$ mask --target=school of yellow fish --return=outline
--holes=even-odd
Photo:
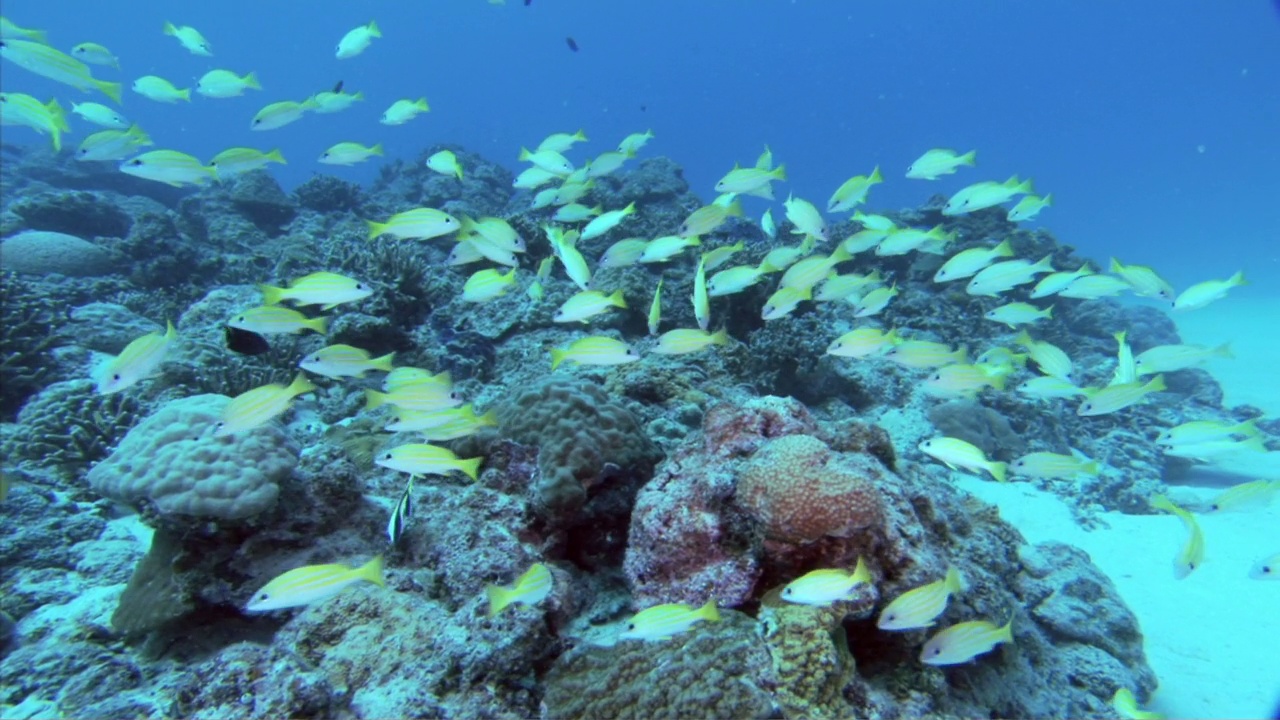
[[[630,305],[622,291],[593,287],[593,270],[645,264],[665,269],[695,254],[692,305],[698,327],[662,329],[662,272],[647,305],[650,340],[644,350],[614,335],[586,334],[549,352],[552,371],[567,363],[608,366],[641,361],[644,354],[686,355],[734,342],[723,328],[713,330],[712,298],[729,297],[778,277],[759,314],[764,321],[782,321],[804,303],[833,303],[847,311],[850,324],[880,314],[902,291],[873,268],[863,274],[841,269],[878,257],[925,253],[946,257],[932,279],[939,285],[964,280],[968,295],[998,298],[1014,288],[1031,286],[1030,299],[997,305],[984,316],[1019,332],[1007,345],[986,348],[971,361],[970,348],[905,336],[896,329],[864,324],[834,338],[826,353],[844,359],[892,363],[921,373],[924,392],[944,399],[1007,391],[1009,378],[1035,369],[1013,389],[1033,402],[1078,400],[1078,416],[1117,413],[1166,388],[1161,374],[1200,365],[1211,357],[1231,357],[1229,346],[1162,345],[1135,355],[1119,330],[1114,376],[1104,387],[1079,387],[1073,380],[1073,361],[1063,350],[1032,335],[1035,324],[1053,321],[1054,296],[1086,301],[1128,293],[1165,302],[1176,312],[1205,307],[1245,282],[1242,273],[1194,284],[1178,293],[1150,267],[1112,260],[1106,269],[1055,270],[1049,258],[1016,258],[1009,242],[951,253],[956,237],[942,226],[915,228],[858,209],[885,178],[879,166],[836,187],[824,215],[847,213],[858,229],[841,240],[816,204],[789,194],[781,206],[797,245],[780,244],[747,263],[730,264],[747,252],[745,242],[703,244],[732,218],[744,218],[743,199],[769,203],[757,225],[771,240],[778,240],[774,185],[788,180],[768,147],[750,166],[734,165],[714,186],[717,198],[689,214],[668,236],[619,238],[592,261],[577,248],[580,241],[623,233],[627,219],[643,209],[633,203],[614,209],[578,202],[590,195],[596,179],[619,170],[652,140],[652,132],[636,133],[578,166],[567,155],[588,138],[582,130],[552,135],[516,156],[529,166],[517,175],[513,188],[533,193],[529,211],[544,214],[543,231],[553,251],[530,272],[520,258],[528,244],[503,217],[456,217],[433,207],[410,208],[385,219],[367,219],[368,239],[445,240],[452,244],[447,265],[493,264],[468,275],[461,294],[463,302],[489,302],[522,285],[530,299],[540,302],[558,267],[578,291],[556,310],[553,321],[580,326]],[[421,433],[425,442],[396,446],[375,459],[378,465],[407,473],[411,479],[387,529],[394,544],[410,512],[413,477],[457,471],[475,480],[482,458],[460,458],[431,442],[455,439],[497,423],[491,412],[479,415],[454,392],[449,374],[392,365],[392,355],[375,358],[361,348],[332,344],[301,359],[301,370],[331,379],[362,378],[367,371],[387,372],[381,391],[367,390],[367,409],[394,407],[387,431]],[[175,150],[136,151],[152,144],[138,126],[107,105],[74,102],[73,114],[108,129],[87,137],[76,152],[80,160],[121,160],[120,171],[177,186],[200,184],[286,161],[278,152],[232,147],[205,163]],[[334,273],[316,272],[282,287],[262,285],[262,305],[236,313],[227,324],[258,333],[327,333],[327,317],[311,317],[283,303],[329,309],[370,296],[375,286]],[[93,78],[88,64],[119,68],[118,59],[104,46],[85,42],[64,53],[49,45],[43,34],[0,19],[0,56],[25,69],[86,92],[96,90],[119,103],[121,85]],[[1006,481],[1007,476],[1068,479],[1097,476],[1104,468],[1083,454],[1031,453],[1007,463],[992,461],[978,448],[957,438],[937,437],[920,442],[919,451],[948,466]],[[271,581],[249,603],[250,612],[305,605],[359,581],[382,584],[380,557],[360,568],[332,565],[299,568]],[[1168,455],[1203,460],[1241,452],[1267,451],[1254,424],[1193,421],[1165,430],[1155,442]],[[951,194],[941,213],[949,218],[1014,202],[1005,215],[1010,222],[1028,221],[1053,204],[1051,194],[1036,196],[1031,179],[974,182]],[[965,662],[1013,639],[1012,623],[980,619],[949,626],[925,642],[919,659],[935,666]],[[177,336],[171,323],[165,332],[140,337],[93,372],[99,393],[119,392],[157,373]],[[944,578],[902,594],[881,610],[877,626],[887,631],[929,628],[964,584],[954,568]],[[257,387],[231,400],[215,432],[244,432],[285,413],[294,398],[317,388],[300,372],[291,383]],[[627,622],[621,638],[664,639],[719,616],[713,598],[700,608],[674,603],[644,609]],[[826,605],[849,597],[855,587],[874,580],[861,560],[856,570],[816,569],[786,586],[781,596],[789,602]],[[365,98],[336,89],[298,101],[271,102],[249,121],[253,130],[278,129],[310,113],[336,113]],[[16,93],[2,93],[0,119],[50,134],[57,150],[68,127],[61,104]],[[491,615],[513,604],[534,604],[547,596],[554,581],[548,568],[536,563],[511,586],[488,589]],[[977,154],[936,147],[906,166],[905,178],[932,181],[977,166]],[[1158,496],[1151,505],[1181,518],[1189,539],[1173,561],[1176,577],[1188,576],[1204,559],[1204,539],[1192,513]],[[1279,480],[1259,480],[1226,490],[1205,512],[1241,510],[1266,504],[1280,491]],[[198,80],[196,93],[223,99],[262,88],[255,74],[213,70]],[[190,102],[190,92],[151,74],[134,80],[133,91],[156,102]],[[382,155],[383,147],[346,142],[323,150],[317,162],[346,165]],[[383,32],[374,21],[351,30],[336,44],[337,59],[360,55]],[[192,54],[212,56],[212,45],[194,28],[165,23],[162,30]],[[385,125],[400,125],[429,110],[425,98],[396,100],[381,116]],[[436,173],[462,178],[464,171],[453,152],[440,151],[425,162]],[[1280,554],[1260,559],[1250,576],[1276,578]]]

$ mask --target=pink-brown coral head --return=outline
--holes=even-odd
[[[820,440],[810,435],[788,435],[770,440],[744,464],[738,478],[736,493],[737,502],[762,523],[768,538],[793,543],[811,543],[825,536],[848,537],[879,522],[883,513],[877,485],[886,476],[883,467],[871,457],[860,453],[836,453]]]

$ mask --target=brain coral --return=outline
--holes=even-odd
[[[808,435],[790,435],[772,439],[743,466],[739,476],[737,495],[738,501],[763,523],[767,537],[788,542],[811,543],[825,536],[848,537],[855,532],[877,524],[881,516],[879,494],[875,486],[885,475],[883,466],[868,455],[833,452],[823,441]]]
[[[11,271],[20,273],[44,275],[54,273],[70,276],[97,276],[107,274],[111,271],[111,256],[104,250],[92,243],[75,236],[49,231],[26,231],[5,239],[0,245],[0,265]]]
[[[539,447],[540,480],[536,490],[538,502],[553,511],[570,512],[585,503],[590,490],[607,479],[623,475],[633,475],[648,478],[659,455],[630,411],[616,402],[601,387],[585,381],[561,376],[552,376],[537,382],[497,409],[500,425],[504,434],[521,443]]]
[[[87,476],[91,488],[108,498],[129,505],[147,504],[167,520],[189,517],[220,520],[244,519],[273,507],[279,492],[278,482],[289,474],[298,462],[298,448],[276,423],[230,436],[214,437],[211,430],[230,398],[212,394],[189,397],[170,402],[131,430],[111,455],[90,470]]]

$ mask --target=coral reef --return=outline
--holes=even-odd
[[[278,498],[280,478],[287,476],[297,462],[298,450],[291,439],[274,423],[228,436],[216,436],[213,431],[229,398],[217,395],[199,395],[172,401],[131,429],[111,455],[91,469],[86,477],[90,487],[107,498],[153,514],[159,521],[179,525],[206,520],[244,520],[272,508]]]
[[[142,413],[142,404],[134,397],[127,394],[100,395],[96,392],[92,381],[81,379],[50,384],[25,404],[19,414],[13,432],[6,433],[0,445],[8,458],[29,461],[56,470],[68,477],[75,477],[90,465],[104,458],[139,420]]]
[[[103,275],[112,272],[113,262],[111,255],[93,243],[66,233],[37,230],[30,230],[6,238],[0,242],[0,265],[8,271],[32,275],[44,275],[55,274],[79,277]]]

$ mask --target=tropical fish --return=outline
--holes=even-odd
[[[1154,712],[1141,710],[1132,691],[1126,687],[1120,687],[1115,692],[1111,700],[1111,705],[1119,717],[1128,720],[1164,720],[1164,715]]]
[[[283,101],[272,103],[264,107],[256,113],[251,122],[250,130],[263,131],[279,128],[297,121],[307,112],[316,108],[315,101],[310,98],[302,102],[290,101]]]
[[[774,199],[771,183],[775,181],[783,181],[787,178],[784,164],[771,169],[758,167],[742,168],[735,164],[734,168],[725,175],[715,184],[716,193],[730,193],[750,195],[770,200]]]
[[[1027,349],[1029,358],[1037,365],[1041,373],[1069,382],[1073,369],[1073,364],[1069,356],[1057,346],[1047,342],[1034,340],[1024,328],[1013,340],[1014,344]]]
[[[372,240],[384,234],[389,234],[400,239],[429,239],[442,236],[457,231],[461,225],[457,219],[445,212],[431,208],[420,207],[394,215],[385,222],[366,221],[369,230],[368,239]]]
[[[427,168],[443,175],[451,175],[455,177],[459,180],[463,180],[463,169],[456,156],[456,154],[448,150],[441,150],[428,157],[425,163]]]
[[[1139,376],[1180,370],[1198,366],[1213,358],[1233,359],[1234,355],[1231,350],[1229,342],[1215,347],[1179,344],[1173,345],[1163,345],[1150,348],[1137,355],[1135,359],[1136,369]]]
[[[1081,277],[1093,274],[1092,268],[1086,263],[1076,270],[1067,272],[1065,271],[1053,272],[1040,279],[1034,287],[1030,295],[1030,299],[1038,299],[1059,293]]]
[[[1000,390],[1004,389],[1007,375],[1012,372],[1012,368],[995,368],[978,364],[957,363],[937,368],[922,384],[923,389],[930,394],[948,397],[972,397],[986,387],[990,387]]]
[[[1006,219],[1011,222],[1020,222],[1033,219],[1045,208],[1052,206],[1052,192],[1042,197],[1027,195],[1021,198],[1007,214]]]
[[[590,336],[573,341],[570,345],[564,348],[554,348],[550,351],[552,362],[551,369],[555,370],[562,362],[570,361],[578,364],[608,366],[634,362],[640,359],[639,354],[624,342],[607,336]]]
[[[1149,500],[1151,507],[1169,512],[1180,518],[1188,531],[1188,537],[1183,547],[1175,557],[1173,564],[1175,579],[1184,579],[1204,563],[1205,544],[1204,537],[1201,529],[1192,513],[1176,505],[1163,495],[1156,495]]]
[[[1100,472],[1100,465],[1077,451],[1070,455],[1066,455],[1047,452],[1034,452],[1019,457],[1010,464],[1009,469],[1014,474],[1037,478],[1049,478],[1072,479],[1082,476],[1096,477]]]
[[[175,327],[169,321],[166,333],[154,332],[135,339],[128,344],[120,354],[103,363],[95,370],[96,391],[100,394],[109,394],[121,391],[153,375],[163,362],[165,355],[177,337]]]
[[[591,178],[596,178],[608,175],[620,168],[627,161],[635,156],[620,152],[608,151],[602,153],[586,163],[586,177]]]
[[[106,161],[123,159],[133,154],[141,147],[150,146],[154,144],[146,133],[137,125],[133,125],[127,130],[104,130],[88,136],[80,145],[76,153],[76,160],[81,161]]]
[[[812,299],[812,291],[808,288],[799,288],[779,287],[768,299],[762,309],[761,316],[766,321],[779,319],[790,315],[801,302]]]
[[[1085,300],[1093,300],[1105,297],[1113,297],[1131,289],[1130,284],[1122,279],[1110,275],[1090,273],[1086,273],[1075,278],[1057,293],[1063,297]]]
[[[727,203],[718,201],[699,208],[688,215],[681,225],[677,233],[681,237],[695,237],[713,232],[726,222],[731,217],[741,217],[742,211],[740,202],[731,195],[724,195],[730,199]]]
[[[552,574],[545,564],[535,563],[527,570],[510,586],[487,585],[486,592],[489,604],[489,617],[494,617],[512,604],[534,605],[540,602],[549,595],[554,583]]]
[[[23,28],[17,25],[6,18],[0,15],[0,40],[5,39],[16,39],[27,40],[48,45],[48,40],[45,31],[41,30]]]
[[[254,148],[240,147],[234,147],[223,151],[214,156],[211,160],[208,167],[213,169],[219,181],[225,181],[237,175],[264,168],[271,162],[282,164],[288,164],[278,148],[265,153]]]
[[[224,329],[224,341],[227,348],[235,353],[253,356],[263,354],[270,351],[270,345],[262,335],[251,331],[233,327],[228,325]]]
[[[76,103],[71,104],[71,112],[89,122],[102,127],[117,129],[128,129],[131,124],[122,114],[102,104],[92,102]]]
[[[251,389],[235,397],[225,406],[220,420],[215,426],[214,437],[220,437],[254,429],[266,424],[286,411],[295,397],[315,390],[316,386],[306,379],[305,374],[299,373],[288,386],[280,384],[270,384]]]
[[[793,234],[800,234],[813,238],[819,242],[826,242],[829,238],[826,222],[813,204],[805,200],[789,196],[784,205],[786,218],[795,226],[792,231]]]
[[[942,210],[944,216],[956,216],[999,205],[1020,194],[1029,194],[1034,191],[1031,179],[1022,181],[1015,175],[1002,183],[987,181],[976,183],[963,188],[951,197]]]
[[[1112,413],[1128,407],[1142,401],[1146,396],[1167,389],[1162,375],[1157,375],[1144,385],[1141,381],[1088,390],[1087,399],[1077,408],[1077,416],[1093,416]]]
[[[554,133],[548,136],[537,145],[536,150],[547,150],[558,153],[562,153],[568,150],[575,144],[581,142],[586,142],[588,139],[583,130],[579,129],[576,133]]]
[[[204,74],[197,82],[196,92],[207,97],[216,98],[227,98],[239,96],[247,89],[262,90],[254,72],[240,76],[230,71],[222,69],[215,69]]]
[[[381,38],[382,34],[375,21],[371,20],[368,24],[354,28],[346,33],[340,40],[336,47],[335,58],[340,59],[347,59],[358,55],[368,48],[374,38]]]
[[[1195,284],[1183,291],[1175,300],[1173,306],[1174,310],[1188,310],[1201,308],[1217,300],[1224,298],[1230,289],[1246,284],[1242,270],[1225,280],[1210,280]]]
[[[422,113],[430,112],[427,100],[423,97],[416,100],[402,99],[395,101],[382,115],[379,122],[386,125],[403,125]]]
[[[1260,433],[1254,420],[1242,422],[1208,420],[1187,422],[1161,432],[1156,441],[1160,445],[1189,445],[1225,439],[1257,437]]]
[[[264,305],[275,305],[288,301],[300,306],[321,305],[323,310],[328,310],[340,304],[354,302],[372,295],[372,289],[364,282],[335,273],[321,271],[309,274],[290,283],[288,289],[266,285],[258,285],[263,297]]]
[[[960,574],[955,567],[949,567],[944,578],[908,591],[898,596],[882,610],[877,620],[877,627],[882,630],[896,631],[923,628],[932,626],[936,618],[942,614],[950,597],[964,590],[964,584]]]
[[[869,191],[876,184],[884,182],[878,165],[869,176],[855,176],[844,182],[833,194],[829,200],[827,212],[831,213],[847,211],[864,202]]]
[[[342,111],[351,107],[357,102],[364,101],[363,92],[349,93],[342,92],[342,82],[339,82],[333,91],[321,91],[311,96],[309,100],[313,106],[313,112],[320,114],[330,114]]]
[[[675,329],[665,332],[657,338],[657,345],[650,351],[657,354],[672,355],[690,354],[701,351],[713,345],[726,345],[728,341],[727,330],[723,329],[713,333],[703,329]]]
[[[190,155],[172,150],[153,150],[123,162],[119,167],[120,171],[133,176],[164,183],[176,187],[187,185],[199,185],[216,178],[217,174],[213,168],[204,166],[198,159]]]
[[[918,340],[904,340],[896,344],[885,353],[886,358],[903,367],[920,369],[941,367],[953,363],[967,363],[968,351],[967,346],[961,345],[953,350],[949,344]]]
[[[1261,558],[1254,564],[1249,573],[1249,577],[1253,579],[1266,580],[1280,580],[1280,551],[1268,556]]]
[[[462,459],[446,448],[425,443],[417,443],[398,446],[379,455],[375,460],[376,465],[416,475],[446,475],[452,471],[460,471],[472,480],[477,480],[478,470],[483,458],[479,457]]]
[[[374,359],[368,351],[345,344],[337,344],[328,346],[307,355],[299,363],[299,367],[308,371],[331,378],[350,377],[363,377],[368,370],[391,372],[394,352]]]
[[[619,639],[638,639],[648,641],[664,640],[687,631],[694,625],[701,621],[718,622],[720,618],[714,598],[699,608],[693,608],[689,605],[681,603],[671,603],[654,606],[639,612],[629,619],[623,632],[619,635]]]
[[[319,162],[328,165],[354,165],[376,156],[383,157],[383,143],[377,142],[368,148],[357,142],[339,142],[320,154]]]
[[[529,162],[535,166],[555,176],[561,177],[566,176],[574,172],[574,165],[558,152],[550,150],[539,150],[531,152],[522,147],[517,159],[522,162]]]
[[[928,665],[950,665],[964,663],[979,655],[990,651],[999,643],[1013,643],[1012,618],[1003,626],[997,626],[991,622],[983,620],[964,622],[949,627],[936,634],[925,643],[920,655],[921,662]]]
[[[708,297],[716,297],[738,293],[754,285],[764,278],[766,273],[762,267],[741,265],[718,271],[707,280]]]
[[[586,221],[602,213],[604,208],[600,205],[590,207],[575,203],[560,206],[554,213],[552,219],[558,222],[565,223],[574,223]]]
[[[606,312],[612,308],[628,308],[621,289],[609,295],[600,291],[588,290],[579,292],[565,301],[553,317],[553,322],[586,322],[596,315]]]
[[[0,40],[0,56],[36,74],[87,92],[96,89],[118,103],[121,99],[121,85],[93,78],[90,70],[86,64],[58,50],[40,42],[18,39],[5,38]]]
[[[495,269],[487,269],[479,271],[471,275],[464,284],[462,296],[463,301],[478,303],[489,301],[505,295],[516,283],[516,270],[513,266],[505,275]]]
[[[178,26],[166,21],[163,27],[163,33],[176,38],[184,48],[193,54],[201,56],[213,56],[211,46],[198,30],[190,26]]]
[[[30,95],[18,93],[0,93],[0,125],[20,125],[28,127],[41,134],[50,134],[55,151],[60,151],[62,144],[62,133],[69,131],[64,112],[55,98],[44,104]]]
[[[1052,256],[1048,255],[1034,263],[1024,259],[1020,259],[997,262],[982,269],[973,276],[966,288],[966,292],[971,295],[994,297],[1017,286],[1034,281],[1037,274],[1052,272]]]
[[[391,546],[396,545],[403,534],[406,523],[411,518],[413,509],[412,492],[415,476],[410,475],[400,499],[394,508],[388,522],[387,533]]]
[[[973,472],[983,469],[999,482],[1006,482],[1007,463],[988,460],[982,450],[966,441],[950,437],[937,437],[921,442],[918,447],[921,451],[946,465],[953,470],[964,469]]]
[[[862,318],[874,316],[884,310],[893,298],[900,294],[895,282],[892,286],[884,287],[878,287],[870,291],[863,296],[853,301],[855,318]]]
[[[235,314],[228,322],[228,326],[261,334],[293,334],[308,330],[321,334],[327,333],[327,317],[309,318],[296,310],[280,306],[265,305]]]
[[[1141,297],[1158,298],[1170,302],[1175,301],[1175,292],[1171,285],[1157,274],[1154,270],[1146,266],[1134,265],[1125,266],[1113,257],[1110,261],[1110,272],[1118,276],[1131,287],[1135,294]]]
[[[190,102],[190,88],[179,89],[166,79],[155,75],[148,75],[137,78],[132,85],[132,91],[154,101],[164,103],[174,103],[180,101]]]
[[[657,263],[669,261],[687,248],[701,245],[700,237],[692,236],[687,238],[674,235],[655,238],[650,240],[640,258],[640,263]]]
[[[1280,491],[1280,480],[1270,480],[1260,479],[1254,481],[1238,484],[1231,487],[1218,494],[1209,504],[1208,513],[1216,513],[1237,511],[1265,507],[1271,503]]]
[[[863,358],[877,355],[901,341],[896,330],[892,329],[885,333],[877,328],[867,327],[857,329],[844,334],[831,343],[825,353],[841,357],[854,358]]]
[[[1042,309],[1025,302],[1015,302],[1000,306],[986,312],[983,316],[989,320],[1002,323],[1013,329],[1022,324],[1030,324],[1045,319],[1052,319],[1053,305]]]
[[[961,155],[950,149],[935,148],[927,151],[907,168],[906,178],[932,180],[944,175],[953,174],[961,166],[974,166],[976,161],[976,150]]]
[[[604,212],[599,214],[588,222],[582,231],[580,240],[588,240],[600,236],[611,230],[636,212],[635,202],[631,202],[623,209]]]
[[[851,572],[843,569],[817,569],[809,572],[785,586],[781,594],[782,599],[791,603],[818,606],[827,606],[837,601],[853,599],[856,595],[854,591],[858,586],[872,583],[872,578],[863,558],[859,557],[855,570]]]
[[[633,133],[624,138],[619,144],[617,151],[625,153],[635,154],[655,136],[651,130],[647,130],[643,133]]]
[[[385,587],[382,571],[383,567],[382,556],[377,556],[364,565],[354,568],[339,564],[315,565],[295,569],[278,576],[254,594],[244,609],[248,612],[260,612],[309,605],[336,595],[348,587],[359,582],[366,582]]]

